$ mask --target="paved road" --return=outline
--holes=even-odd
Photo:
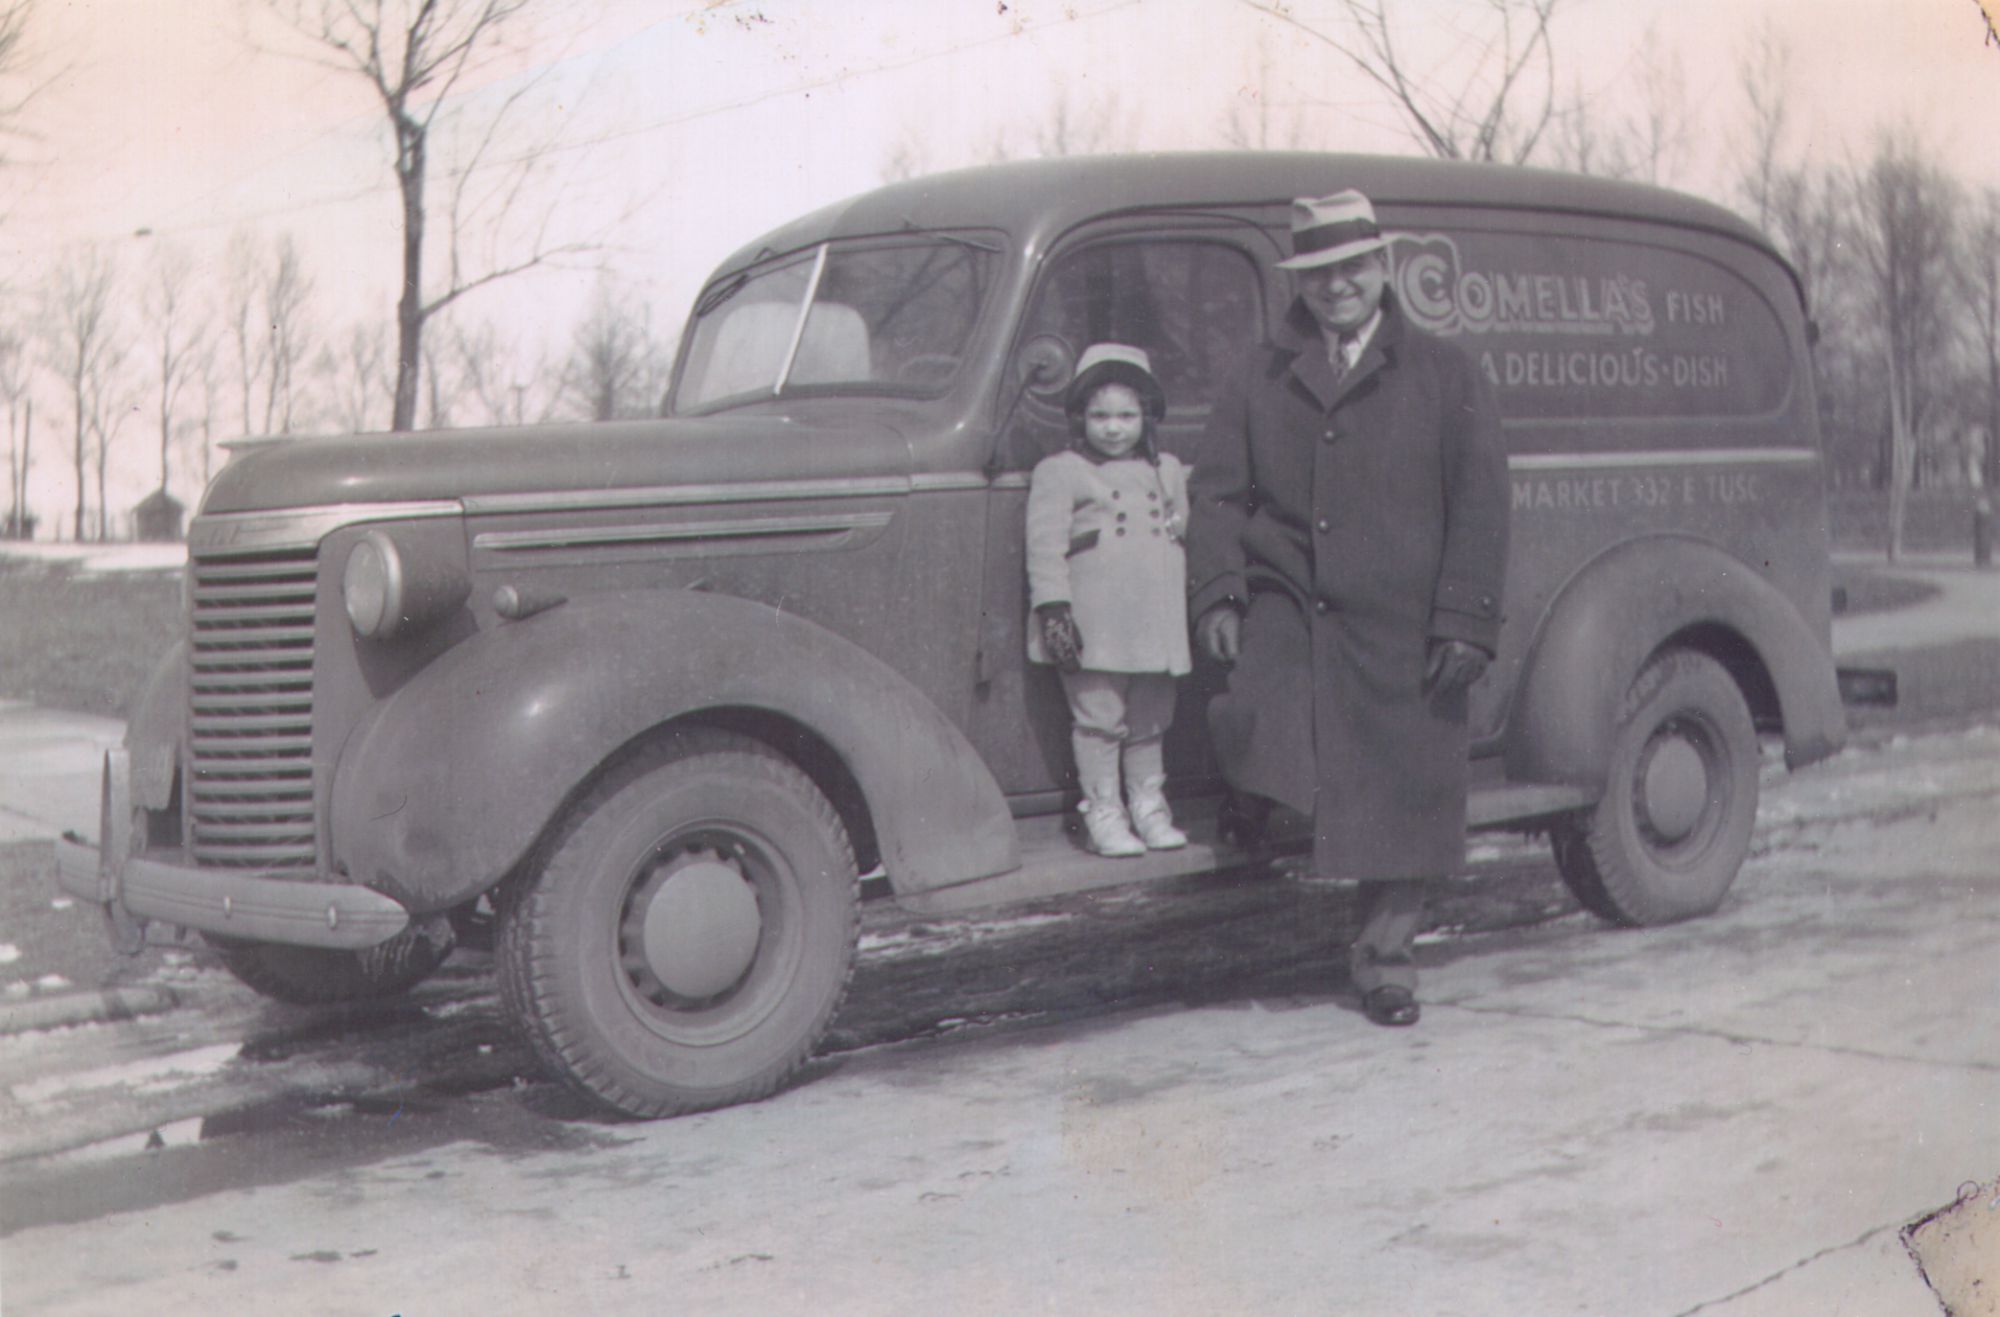
[[[835,1054],[770,1102],[647,1126],[578,1120],[547,1085],[453,1087],[497,1053],[486,1003],[455,991],[420,994],[392,1048],[339,1036],[356,1022],[268,1009],[200,1021],[171,1056],[141,1058],[116,1029],[85,1033],[86,1069],[56,1065],[54,1035],[0,1045],[0,1079],[27,1120],[153,1101],[211,1084],[264,1085],[265,1117],[202,1123],[200,1142],[157,1152],[2,1161],[13,1225],[0,1245],[10,1311],[60,1313],[227,1311],[694,1311],[1486,1314],[1934,1315],[1938,1310],[1897,1238],[1901,1226],[1996,1172],[2000,1007],[1991,968],[2000,953],[2000,728],[1979,727],[1855,749],[1799,775],[1771,774],[1753,860],[1721,913],[1672,929],[1614,932],[1579,914],[1429,942],[1426,1021],[1408,1033],[1371,1029],[1333,999],[1330,943],[1292,973],[1257,970],[1178,999],[1137,998],[1121,980],[1202,940],[1166,895],[1112,894],[1028,922],[958,928],[1019,982],[989,1026]],[[856,997],[947,992],[963,980],[967,947],[914,965],[907,940],[877,938]],[[1295,934],[1287,884],[1267,882],[1259,925],[1219,931],[1281,951]],[[427,1023],[432,1057],[391,1059]],[[404,1066],[405,1090],[360,1088]],[[267,1108],[285,1066],[291,1104]],[[1007,1001],[1041,1023],[1003,1023]]]
[[[1963,560],[1943,555],[1924,555],[1889,567],[1878,556],[1844,557],[1840,561],[1864,564],[1887,573],[1927,582],[1940,590],[1937,596],[1911,607],[1835,619],[1831,644],[1837,657],[1926,647],[1970,639],[2000,639],[2000,570],[1975,568]]]
[[[42,839],[57,836],[67,829],[92,838],[98,831],[98,800],[103,751],[121,740],[125,725],[114,719],[40,709],[20,701],[0,700],[0,842]]]

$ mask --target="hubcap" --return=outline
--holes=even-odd
[[[1710,791],[1708,765],[1700,748],[1678,729],[1663,729],[1648,746],[1637,775],[1638,801],[1646,827],[1661,841],[1669,844],[1683,841],[1697,828],[1707,808]]]
[[[715,998],[740,982],[756,960],[763,923],[755,891],[736,860],[712,849],[684,851],[658,866],[643,886],[627,927],[640,953],[641,978],[650,978],[669,996],[693,1003]]]

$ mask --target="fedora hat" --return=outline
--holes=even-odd
[[[1370,200],[1357,190],[1347,189],[1322,198],[1300,198],[1293,202],[1291,228],[1294,256],[1278,262],[1279,268],[1295,270],[1319,267],[1385,248],[1389,241],[1381,234]]]
[[[1142,348],[1116,343],[1099,343],[1087,347],[1078,359],[1076,371],[1065,395],[1065,412],[1073,416],[1081,416],[1095,392],[1106,384],[1117,383],[1130,387],[1140,399],[1146,414],[1155,420],[1163,418],[1166,408],[1164,391],[1152,372],[1149,355]]]

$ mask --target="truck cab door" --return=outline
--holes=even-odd
[[[1279,254],[1267,234],[1252,225],[1218,214],[1116,221],[1083,229],[1054,251],[1044,267],[1013,345],[996,412],[1000,419],[986,533],[981,608],[980,662],[969,727],[972,740],[1021,814],[1059,808],[1066,785],[1073,782],[1067,706],[1054,668],[1027,663],[1024,521],[1030,473],[1035,463],[1072,442],[1059,390],[1024,389],[1034,354],[1059,339],[1070,362],[1092,342],[1119,342],[1146,349],[1167,396],[1168,412],[1159,434],[1161,448],[1193,465],[1214,399],[1266,334],[1264,267]],[[1182,683],[1179,709],[1167,742],[1169,772],[1180,785],[1215,776],[1204,723],[1207,697],[1220,686],[1220,674],[1198,657],[1196,673]]]

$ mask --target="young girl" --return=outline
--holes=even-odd
[[[1162,738],[1173,716],[1176,678],[1190,670],[1182,542],[1187,516],[1187,466],[1157,449],[1156,430],[1166,403],[1144,350],[1106,342],[1084,351],[1064,401],[1076,444],[1043,460],[1033,470],[1026,516],[1028,577],[1033,618],[1027,634],[1030,660],[1057,665],[1073,717],[1073,740],[1090,848],[1103,856],[1128,856],[1186,845],[1165,801]],[[1119,796],[1121,748],[1128,814]]]

